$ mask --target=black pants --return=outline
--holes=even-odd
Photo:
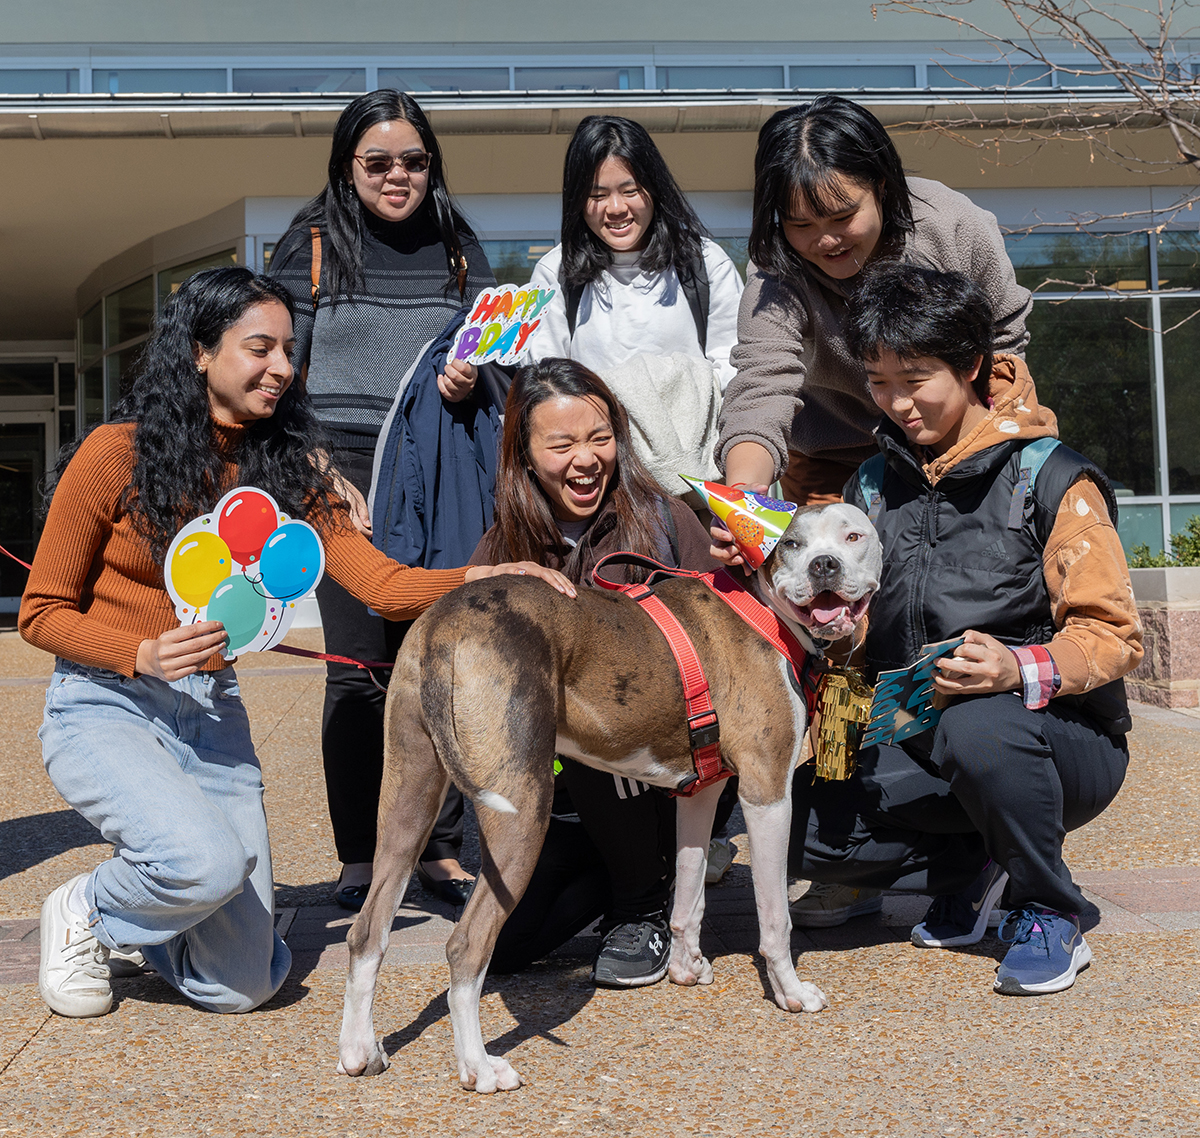
[[[635,796],[627,784],[619,791],[612,775],[563,760],[563,777],[581,821],[565,821],[552,816],[540,857],[524,895],[500,932],[489,969],[500,974],[520,971],[545,956],[602,916],[608,926],[659,914],[665,909],[674,875],[675,801],[657,790],[643,789]],[[736,777],[726,781],[714,821],[714,836],[726,825],[736,801]]]
[[[1065,834],[1098,816],[1114,799],[1124,779],[1129,754],[1125,738],[1110,736],[1077,710],[1056,700],[1039,712],[1026,709],[1016,692],[957,700],[944,713],[935,729],[930,758],[921,761],[897,746],[872,747],[862,751],[855,775],[845,782],[814,781],[803,767],[796,774],[789,868],[794,875],[829,883],[902,889],[936,895],[957,892],[973,882],[990,855],[1011,875],[1004,899],[1008,908],[1036,904],[1064,913],[1079,913],[1086,902],[1061,857]]]
[[[329,808],[338,858],[342,863],[372,862],[376,843],[376,825],[383,764],[383,715],[386,696],[375,687],[366,672],[354,666],[328,662],[322,730],[322,751]],[[411,622],[391,622],[373,614],[327,575],[315,590],[323,624],[326,652],[360,660],[393,661]],[[462,844],[463,800],[453,785],[421,859],[425,861],[458,857]],[[339,472],[366,496],[370,486],[373,450],[364,448],[338,448],[331,455]],[[385,686],[390,672],[375,671],[376,678]]]

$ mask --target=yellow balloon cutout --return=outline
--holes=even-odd
[[[228,546],[215,532],[200,532],[184,540],[173,553],[170,566],[171,580],[176,592],[186,602],[198,608],[207,604],[215,588],[230,575],[234,560]]]

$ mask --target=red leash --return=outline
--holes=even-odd
[[[19,558],[2,546],[0,546],[0,553],[2,553],[20,565],[28,570],[32,570],[32,566]]]
[[[324,653],[283,645],[275,645],[269,650],[282,653],[350,665],[366,671],[373,684],[382,692],[387,691],[375,678],[371,669],[391,669],[395,663],[376,661],[361,661],[338,655]],[[28,570],[32,570],[32,566],[14,555],[1,545],[0,552]]]

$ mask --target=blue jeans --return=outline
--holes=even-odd
[[[148,675],[130,679],[109,671],[59,659],[47,694],[44,721],[39,733],[46,770],[60,795],[115,845],[114,857],[92,872],[85,889],[97,938],[109,948],[140,946],[147,962],[184,995],[206,1009],[222,1012],[249,1011],[276,993],[290,969],[291,953],[274,930],[273,882],[261,774],[232,666],[214,674],[196,674],[168,684]]]

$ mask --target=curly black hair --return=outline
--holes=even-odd
[[[256,486],[272,495],[286,514],[321,522],[332,514],[330,478],[324,467],[313,460],[326,446],[302,381],[296,379],[281,397],[272,416],[249,423],[236,454],[222,452],[215,439],[206,379],[196,366],[196,350],[216,351],[226,331],[256,304],[280,303],[292,314],[292,297],[280,283],[239,266],[204,270],[187,279],[165,305],[139,361],[132,389],[114,408],[109,422],[136,424],[133,441],[135,458],[131,484],[121,502],[160,565],[180,525],[211,510],[228,489],[226,463],[237,462],[239,484]],[[61,450],[51,482],[56,484],[83,439]]]

